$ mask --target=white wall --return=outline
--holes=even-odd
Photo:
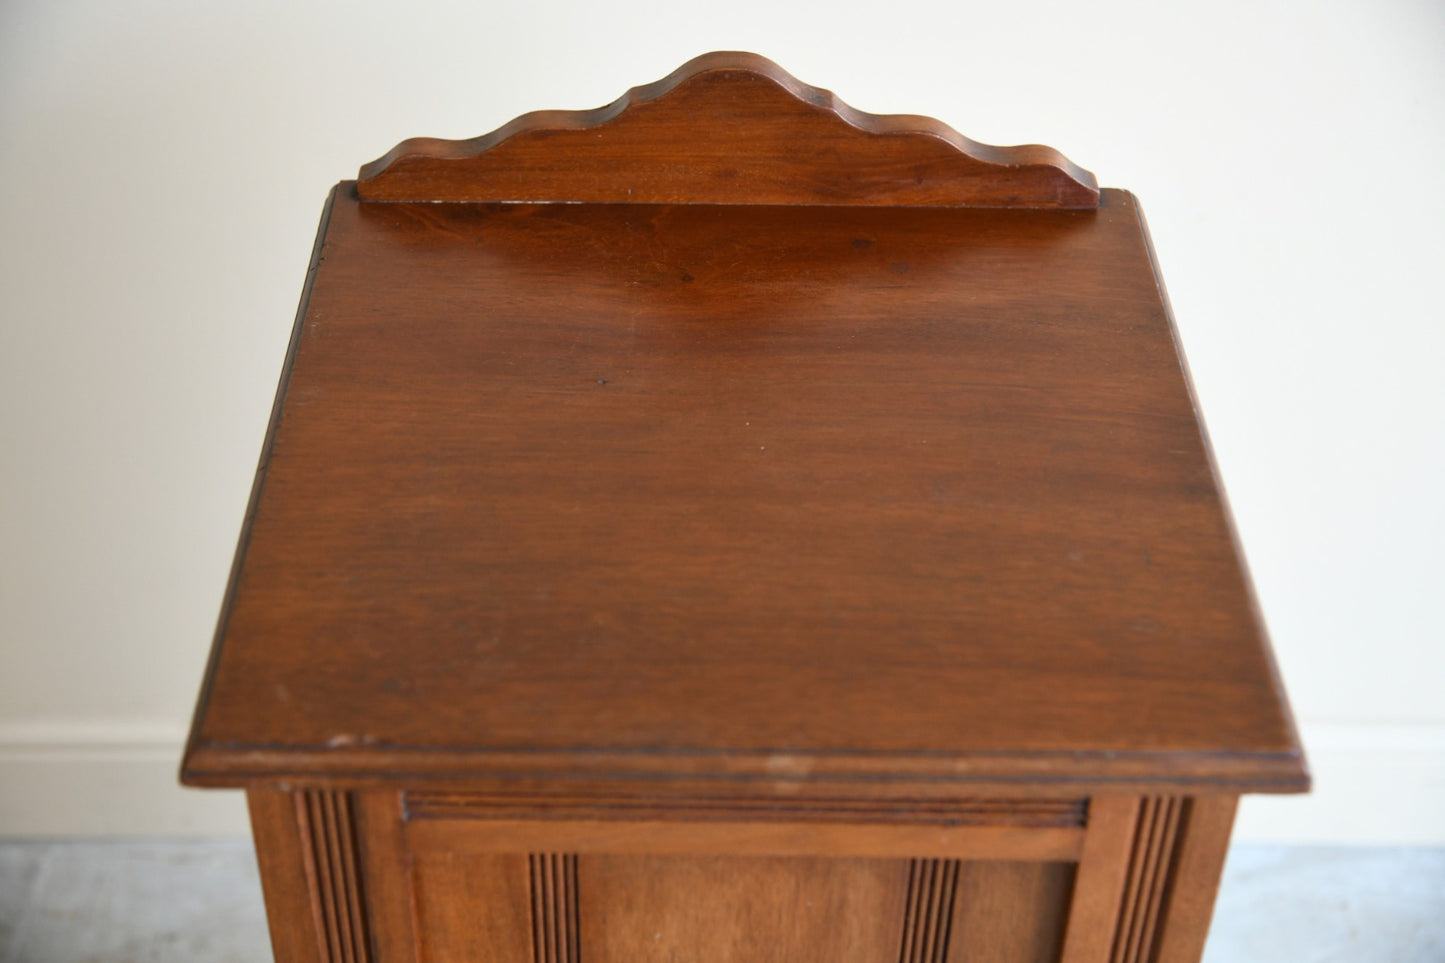
[[[456,4],[10,0],[0,7],[0,833],[243,831],[239,799],[174,789],[176,761],[205,657],[325,190],[407,135],[474,136],[534,107],[594,107],[708,49],[754,49],[865,111],[930,113],[987,143],[1046,142],[1144,201],[1225,481],[1317,777],[1315,796],[1250,802],[1239,827],[1245,838],[1445,841],[1445,563],[1445,376],[1445,324],[1438,289],[1445,276],[1445,7],[1435,0],[1014,3],[844,1],[829,6],[762,0],[707,4],[462,2]]]

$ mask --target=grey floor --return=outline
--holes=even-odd
[[[253,963],[270,959],[254,859],[247,839],[210,841],[0,841],[0,963]],[[1206,958],[1207,963],[1373,963],[1445,963],[1445,849],[1282,847],[1240,845],[1231,851]]]

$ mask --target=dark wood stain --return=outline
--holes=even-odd
[[[1131,195],[1108,190],[1097,212],[610,205],[366,205],[343,186],[332,213],[190,768],[194,778],[371,770],[390,754],[434,750],[464,770],[477,752],[526,753],[740,754],[845,772],[860,754],[876,767],[895,755],[931,772],[1012,777],[1053,756],[1061,778],[1106,781],[1141,753],[1172,753],[1159,773],[1269,789],[1299,784],[1300,760],[1213,476]]]
[[[831,92],[804,84],[767,59],[744,52],[716,52],[697,57],[658,82],[634,88],[608,106],[588,111],[540,111],[527,114],[486,135],[460,142],[415,137],[360,170],[357,190],[367,201],[565,201],[582,202],[1092,208],[1099,202],[1095,178],[1049,147],[996,147],[975,142],[927,116],[872,115],[844,105]]]
[[[464,960],[875,963],[1193,963],[1200,958],[1239,793],[1304,790],[1309,779],[1217,483],[1138,204],[1045,148],[986,148],[927,118],[866,116],[751,54],[710,54],[598,111],[533,113],[473,142],[408,141],[334,191],[322,223],[182,771],[187,784],[246,787],[277,959],[310,963],[447,963]]]

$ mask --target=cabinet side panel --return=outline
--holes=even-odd
[[[249,790],[247,797],[273,951],[277,963],[325,963],[319,931],[320,910],[315,904],[306,866],[310,856],[299,825],[296,799],[292,793],[267,790]]]
[[[1145,797],[1142,802],[1131,855],[1118,928],[1115,935],[1113,963],[1147,963],[1151,962],[1159,916],[1165,892],[1182,809],[1182,800],[1176,797]]]
[[[1185,803],[1183,823],[1164,900],[1164,914],[1160,922],[1154,963],[1198,963],[1202,956],[1227,851],[1238,797],[1221,797],[1195,797]]]
[[[891,963],[899,959],[910,879],[910,861],[898,860],[702,856],[588,855],[579,857],[577,878],[583,954],[588,963],[743,963],[784,959],[796,963]]]
[[[1199,963],[1227,848],[1236,802],[1235,797],[1146,796],[1142,797],[1100,797],[1091,803],[1083,854],[1075,884],[1063,963]]]
[[[961,864],[949,942],[948,963],[971,963],[976,960],[997,963],[1054,963],[1060,958],[1069,903],[1074,880],[1074,864],[1062,862],[1036,863],[996,861],[975,861]]]
[[[441,853],[415,857],[412,866],[412,885],[416,911],[417,963],[469,963],[473,961],[529,961],[533,959],[533,930],[529,857],[524,854],[457,855]]]
[[[372,963],[372,954],[351,796],[347,793],[324,791],[283,792],[252,789],[248,795],[274,950],[278,963]]]

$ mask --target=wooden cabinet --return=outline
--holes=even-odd
[[[457,794],[251,790],[251,805],[278,957],[293,960],[543,961],[547,963],[775,960],[880,961],[884,963],[1192,960],[1201,952],[1235,805],[1231,796],[1098,796],[1091,799],[979,797],[945,804],[785,800],[776,806],[681,799],[650,811],[605,797],[558,809],[554,801]]]
[[[337,188],[327,204],[183,769],[186,783],[248,791],[277,959],[292,961],[599,963],[760,961],[1165,963],[1199,958],[1238,795],[1305,790],[1309,780],[1198,422],[1138,204],[1046,148],[985,148],[926,118],[866,116],[750,54],[711,54],[597,112],[530,114],[474,142],[408,141]]]

